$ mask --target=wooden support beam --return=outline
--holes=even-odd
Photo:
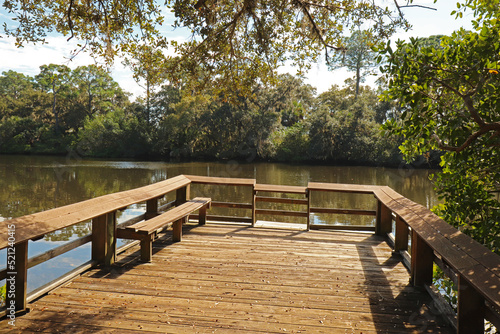
[[[204,206],[199,209],[199,225],[204,225],[206,224],[207,206]]]
[[[189,184],[185,186],[176,190],[176,200],[175,205],[178,206],[184,203],[189,200],[190,194],[190,186]]]
[[[392,213],[390,209],[379,200],[377,203],[376,226],[376,230],[375,234],[383,236],[391,232],[392,228]]]
[[[457,334],[484,334],[484,326],[485,306],[484,299],[460,274],[458,277],[458,303],[457,326]]]
[[[111,212],[92,219],[92,259],[103,265],[108,266],[112,265],[115,261],[116,255],[116,212]]]
[[[147,201],[146,202],[146,210],[145,217],[146,219],[150,219],[158,215],[158,199],[156,198],[154,198]]]
[[[255,184],[252,189],[253,196],[252,197],[252,212],[251,216],[252,220],[251,225],[252,223],[252,227],[254,227],[256,222],[256,204],[257,192],[255,189]]]
[[[23,241],[11,247],[10,245],[7,249],[7,267],[6,290],[6,298],[7,316],[11,315],[15,316],[16,311],[25,311],[27,306],[27,280],[28,258],[28,241]]]
[[[306,195],[307,199],[307,226],[306,230],[309,231],[311,228],[310,216],[311,214],[311,191],[307,189]]]
[[[143,237],[140,241],[141,253],[141,261],[144,262],[152,262],[152,241],[153,243],[155,237],[155,233],[153,233]]]
[[[414,286],[421,287],[432,284],[434,253],[432,248],[412,229],[411,261],[411,281]]]
[[[407,251],[408,249],[408,239],[409,231],[408,227],[401,217],[397,215],[396,220],[395,240],[394,247],[394,251],[398,252],[401,251]]]
[[[178,220],[173,223],[173,240],[174,242],[178,242],[182,241],[182,227],[185,222],[187,222],[187,218],[189,217],[185,217]]]

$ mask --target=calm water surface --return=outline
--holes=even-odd
[[[387,185],[408,198],[430,208],[438,202],[429,180],[430,170],[398,168],[350,167],[281,164],[277,163],[196,162],[180,163],[95,160],[83,159],[78,157],[0,156],[0,221],[33,213],[103,195],[114,192],[135,188],[170,178],[180,174],[188,174],[227,177],[255,178],[258,183],[262,183],[305,186],[309,181],[318,182]],[[83,246],[36,267],[29,269],[28,289],[32,290],[48,282],[90,259],[90,244]],[[312,206],[346,208],[375,209],[375,202],[372,195],[354,195],[350,196],[325,193],[313,193]],[[30,257],[73,239],[89,234],[89,223],[82,223],[61,231],[48,235],[43,239],[29,244],[29,253]],[[192,187],[192,196],[201,195],[210,196],[215,200],[239,202],[250,202],[250,196],[241,189],[230,187],[215,187],[196,185]],[[339,215],[313,215],[312,222],[319,224],[373,224],[373,217],[359,217],[353,220],[352,217]],[[119,223],[143,212],[145,207],[138,205],[122,212],[119,217]],[[295,222],[306,222],[303,218],[288,219],[284,216],[277,219]],[[0,266],[4,268],[6,258],[4,250],[0,254]],[[220,214],[246,216],[240,212],[226,212]],[[261,208],[275,208],[275,204],[270,204]],[[280,207],[286,210],[298,209],[293,207]],[[266,220],[274,220],[270,217],[257,217]]]

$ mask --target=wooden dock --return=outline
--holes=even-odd
[[[153,263],[141,263],[139,246],[131,248],[117,257],[115,264],[106,268],[94,268],[28,305],[30,312],[17,318],[15,328],[10,328],[5,320],[0,323],[0,333],[28,333],[35,332],[58,333],[135,333],[139,332],[166,333],[448,333],[454,331],[444,323],[428,294],[410,285],[408,271],[403,265],[399,254],[395,255],[383,237],[368,233],[333,231],[307,231],[252,227],[247,225],[209,224],[204,226],[184,225],[183,242],[172,243],[172,233],[168,230],[153,243]]]
[[[490,325],[500,328],[500,256],[448,224],[425,207],[410,200],[386,186],[321,183],[310,182],[305,186],[258,184],[256,180],[185,175],[179,175],[160,182],[1,222],[0,249],[7,249],[7,266],[0,270],[0,280],[6,280],[6,306],[0,312],[0,332],[86,333],[91,332],[118,333],[154,332],[169,333],[413,333],[436,333],[483,334]],[[27,293],[28,269],[82,246],[91,243],[91,255],[89,261],[49,283]],[[91,222],[91,233],[32,257],[28,257],[28,244],[49,234],[81,222]],[[319,193],[341,194],[346,193],[372,197],[375,209],[344,206],[340,201],[317,207],[313,198]],[[316,214],[364,215],[373,217],[374,225],[320,225],[311,218]],[[441,296],[433,278],[434,269],[439,267],[456,289],[456,305],[451,305]],[[138,203],[145,205],[145,212],[118,224],[118,212]],[[301,218],[304,222],[291,224],[262,221],[268,216]],[[117,238],[136,239],[140,246],[117,248]],[[240,195],[232,197],[217,191],[218,187],[233,187]],[[199,225],[185,224],[196,219]]]

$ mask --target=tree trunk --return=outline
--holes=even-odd
[[[356,71],[356,87],[355,94],[355,98],[356,100],[359,94],[360,80],[361,79],[360,74],[360,66],[357,66]]]
[[[56,106],[56,102],[57,92],[55,89],[55,84],[53,84],[53,103],[52,107],[53,113],[55,117],[55,133],[58,135],[60,133],[59,124],[59,117],[58,112]]]

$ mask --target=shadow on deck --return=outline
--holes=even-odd
[[[185,226],[185,234],[181,243],[172,243],[170,233],[161,236],[154,244],[153,262],[145,264],[138,261],[140,253],[137,246],[118,257],[118,262],[109,269],[94,269],[31,304],[31,312],[17,319],[16,327],[9,332],[87,333],[92,332],[121,333],[153,332],[170,333],[452,333],[451,327],[446,326],[432,306],[432,300],[428,295],[409,285],[409,275],[400,258],[392,253],[382,237],[366,233],[334,231],[306,231],[259,228],[225,224],[210,224],[205,226]],[[2,320],[0,331],[7,332],[8,324]]]

